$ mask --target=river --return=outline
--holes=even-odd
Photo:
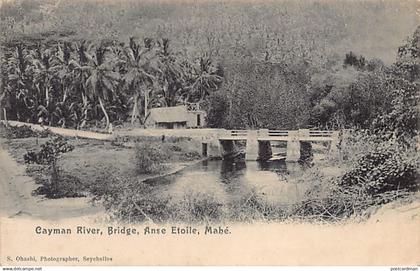
[[[305,182],[299,181],[299,178],[305,171],[304,167],[297,163],[287,163],[283,161],[264,162],[250,161],[214,160],[207,160],[189,167],[175,174],[147,181],[147,183],[151,185],[161,193],[169,193],[174,200],[181,200],[186,197],[200,197],[200,195],[210,196],[219,203],[228,203],[232,201],[240,200],[255,192],[261,199],[274,204],[292,204],[302,199],[303,195],[308,187]]]

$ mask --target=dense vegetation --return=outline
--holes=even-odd
[[[297,2],[293,1],[271,2],[215,2],[127,1],[123,2],[67,1],[18,0],[4,3],[0,8],[2,43],[0,102],[7,118],[82,129],[89,126],[109,128],[110,124],[144,122],[149,108],[199,102],[207,111],[208,127],[289,129],[306,128],[345,129],[337,155],[330,158],[331,165],[339,165],[346,170],[334,178],[322,176],[316,166],[309,171],[307,178],[313,181],[313,188],[300,203],[288,207],[268,205],[253,192],[236,206],[227,207],[214,201],[209,195],[192,195],[177,205],[172,205],[170,198],[152,198],[151,187],[136,181],[99,175],[97,188],[92,192],[118,218],[133,221],[168,219],[187,221],[217,220],[223,218],[242,220],[257,218],[272,219],[295,218],[315,216],[324,219],[337,219],[362,212],[371,206],[382,204],[419,189],[419,172],[418,139],[420,78],[420,29],[414,1],[348,1],[333,3],[319,1]],[[166,152],[141,143],[137,148],[136,165],[141,174],[159,171]]]
[[[18,0],[5,2],[0,9],[3,54],[2,61],[2,107],[7,109],[8,118],[34,122],[43,121],[48,124],[82,128],[90,123],[95,126],[109,126],[110,122],[136,121],[139,115],[142,122],[148,116],[145,107],[170,106],[187,102],[201,102],[209,112],[209,127],[257,128],[354,127],[367,128],[374,118],[387,112],[391,99],[391,91],[400,87],[401,76],[412,82],[418,78],[418,56],[411,53],[418,49],[418,33],[401,47],[402,40],[416,28],[415,2],[344,2],[331,5],[326,3],[311,1],[304,4],[287,1],[276,3],[253,2],[247,3],[212,2],[188,3],[165,1],[132,1],[97,3],[93,1],[37,1]]]
[[[3,69],[7,76],[4,80],[6,84],[3,101],[8,110],[7,117],[28,122],[40,122],[52,125],[83,128],[87,121],[105,119],[106,127],[113,121],[124,121],[128,118],[130,103],[132,103],[132,122],[134,122],[139,114],[147,117],[145,107],[170,106],[185,102],[199,102],[220,85],[223,75],[218,67],[212,65],[211,59],[199,58],[197,63],[178,58],[175,54],[170,52],[168,39],[156,41],[146,38],[141,46],[132,37],[127,46],[113,42],[94,44],[86,42],[58,42],[51,44],[19,44],[11,47],[12,50],[5,55],[6,60]]]

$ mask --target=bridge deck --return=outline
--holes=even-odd
[[[294,138],[287,136],[271,136],[267,137],[258,137],[257,140],[260,141],[289,141],[294,139]],[[328,141],[332,141],[334,139],[331,137],[298,137],[297,140],[301,141],[322,142]],[[223,137],[219,137],[219,140],[226,140],[230,141],[241,140],[247,140],[247,136],[225,136]]]
[[[289,141],[293,140],[317,142],[323,142],[336,140],[337,138],[336,132],[332,131],[298,130],[294,131],[278,130],[232,130],[205,128],[206,129],[144,129],[138,128],[127,130],[118,130],[111,134],[97,133],[86,131],[55,127],[41,126],[36,124],[26,123],[15,121],[7,121],[8,125],[14,126],[29,125],[32,129],[41,131],[48,128],[51,132],[65,136],[88,138],[103,140],[111,140],[117,137],[130,136],[151,136],[160,137],[163,135],[170,137],[188,137],[198,139],[215,139],[232,141],[239,140],[246,140],[253,138],[259,141]]]
[[[219,140],[247,140],[247,136],[221,136],[223,137],[219,137]]]
[[[268,137],[258,137],[257,140],[260,141],[287,141],[295,139],[293,138],[295,137],[283,136],[270,136]],[[296,139],[300,141],[314,141],[312,142],[319,141],[331,141],[334,139],[331,137],[297,137]]]

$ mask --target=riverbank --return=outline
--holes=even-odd
[[[103,207],[99,205],[93,205],[90,201],[88,197],[72,198],[50,199],[41,196],[37,196],[33,193],[39,186],[32,177],[28,176],[25,166],[16,162],[14,158],[4,149],[4,140],[0,138],[0,183],[1,189],[0,202],[0,217],[38,219],[50,221],[62,220],[62,219],[86,217],[96,218],[105,216],[105,211]]]
[[[55,199],[48,199],[42,192],[43,183],[47,183],[52,176],[47,165],[29,164],[25,163],[24,156],[27,152],[38,152],[43,144],[51,139],[47,137],[41,137],[28,131],[24,138],[5,138],[6,134],[3,129],[0,139],[1,153],[2,190],[4,195],[2,202],[2,215],[9,216],[24,216],[54,220],[69,217],[102,214],[106,212],[99,202],[93,206],[91,188],[101,186],[102,181],[118,179],[134,179],[138,183],[153,178],[163,177],[167,174],[173,174],[195,163],[202,161],[202,159],[196,150],[199,146],[187,140],[183,140],[175,143],[169,140],[163,142],[159,139],[152,139],[146,140],[148,145],[158,146],[169,156],[161,163],[165,166],[163,170],[157,173],[139,174],[136,168],[135,157],[136,147],[123,146],[115,142],[73,138],[67,138],[67,142],[74,147],[73,151],[61,155],[58,164],[62,188],[67,190],[66,194],[70,197]]]
[[[353,265],[413,265],[419,262],[419,250],[420,234],[418,230],[420,222],[420,195],[416,192],[411,202],[397,201],[385,205],[376,210],[372,210],[373,215],[366,220],[348,219],[340,223],[315,223],[307,221],[255,222],[251,224],[243,223],[220,223],[210,222],[208,226],[228,228],[230,234],[224,235],[215,234],[185,235],[144,235],[144,227],[164,228],[192,226],[194,224],[183,223],[159,224],[147,222],[142,224],[135,223],[111,222],[104,218],[104,208],[91,207],[93,212],[88,212],[85,208],[90,205],[85,198],[43,199],[30,194],[35,186],[33,180],[26,176],[24,165],[17,164],[9,154],[2,150],[0,152],[1,207],[8,210],[7,218],[2,211],[0,218],[1,232],[0,246],[4,249],[0,261],[3,265],[6,261],[6,256],[14,257],[22,255],[30,255],[35,257],[48,256],[54,257],[96,255],[112,256],[112,262],[101,262],[102,265],[110,264],[115,265],[128,263],[142,265],[157,263],[155,259],[160,259],[161,264],[175,265],[179,264],[186,265],[212,264],[235,265],[269,264],[274,265]],[[35,227],[52,228],[69,228],[74,229],[78,226],[103,229],[104,235],[91,235],[41,236],[35,233]],[[112,225],[139,229],[140,235],[107,235],[107,228]],[[8,265],[39,265],[39,263],[21,262],[8,263]],[[17,246],[9,245],[21,243],[23,239],[27,244],[38,244],[35,246]],[[56,264],[55,262],[42,262],[43,265]],[[200,231],[204,231],[204,226],[197,226]],[[72,263],[61,262],[61,266]],[[160,257],[167,254],[174,257]]]
[[[410,196],[409,192],[399,191],[380,194],[376,197],[365,198],[350,188],[344,189],[336,184],[342,174],[348,170],[348,165],[336,161],[331,164],[331,158],[322,157],[327,150],[324,146],[317,146],[317,151],[312,166],[281,162],[223,161],[205,161],[199,152],[202,144],[189,138],[126,137],[111,141],[74,138],[68,138],[60,142],[72,146],[71,151],[60,154],[55,171],[47,164],[25,163],[23,158],[26,153],[32,152],[32,158],[51,141],[51,135],[41,136],[25,129],[19,130],[14,134],[22,136],[3,138],[1,142],[32,180],[34,184],[30,190],[35,196],[48,202],[57,202],[46,198],[65,198],[70,202],[93,202],[103,207],[107,214],[117,221],[132,223],[141,223],[148,220],[157,223],[179,222],[200,224],[210,222],[247,222],[254,223],[262,221],[273,222],[293,221],[298,222],[341,222],[354,217],[365,219],[374,212],[373,207],[377,208],[384,203],[397,199]]]

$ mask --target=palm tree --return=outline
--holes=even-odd
[[[55,67],[56,73],[55,75],[60,84],[61,95],[60,99],[54,104],[53,115],[58,118],[58,123],[65,127],[67,122],[71,119],[73,121],[78,119],[78,115],[76,110],[77,106],[73,97],[73,101],[69,100],[70,104],[69,105],[67,101],[69,97],[74,92],[75,78],[73,71],[72,59],[71,52],[71,44],[65,41],[62,45],[58,45],[56,54],[55,54],[51,64]]]
[[[89,76],[86,81],[87,93],[88,97],[92,100],[98,100],[101,109],[105,117],[106,121],[106,125],[105,130],[109,130],[110,124],[110,120],[107,112],[105,108],[104,101],[108,101],[112,96],[115,92],[115,83],[120,80],[120,76],[118,72],[113,71],[113,68],[117,60],[115,57],[108,60],[107,61],[105,56],[107,49],[103,46],[99,46],[93,49],[91,53],[85,52],[85,55],[88,60],[88,65],[81,68],[88,70]]]
[[[82,120],[79,126],[80,128],[84,127],[88,119],[89,111],[91,108],[88,98],[86,83],[89,76],[89,71],[90,69],[88,64],[88,60],[86,56],[86,51],[88,50],[86,42],[82,41],[74,44],[76,53],[77,54],[76,59],[70,60],[69,65],[71,65],[73,75],[72,76],[74,80],[73,85],[77,94],[80,95],[82,102],[81,110]]]
[[[169,47],[169,39],[162,39],[162,43],[158,42],[161,49],[159,53],[160,61],[159,61],[161,73],[159,79],[161,86],[160,91],[156,93],[157,98],[161,98],[159,100],[163,105],[168,107],[173,106],[180,102],[180,93],[185,85],[185,77],[182,64],[176,56],[176,55],[170,52]]]
[[[197,62],[192,65],[186,64],[185,66],[187,70],[186,74],[188,78],[187,81],[187,86],[184,90],[182,94],[183,100],[187,102],[200,102],[204,100],[211,92],[215,91],[219,88],[223,81],[224,73],[222,67],[219,65],[213,65],[211,59],[207,57],[201,57]]]
[[[53,82],[55,78],[56,73],[60,68],[60,66],[54,66],[53,61],[54,55],[51,49],[47,48],[39,47],[35,50],[32,50],[29,54],[29,61],[30,61],[33,73],[33,78],[35,87],[38,91],[38,117],[43,115],[48,121],[49,125],[53,124],[52,114],[51,116],[52,107],[50,106],[53,101],[53,97],[52,97],[54,89]]]
[[[18,120],[22,120],[22,118],[34,118],[34,109],[36,105],[37,98],[33,96],[32,75],[32,71],[30,67],[30,63],[28,59],[29,52],[20,45],[17,45],[15,50],[11,54],[7,61],[6,73],[8,73],[6,90],[11,99],[16,99],[16,102],[21,103],[22,106],[16,106],[16,115]]]
[[[60,82],[62,89],[62,102],[65,102],[69,95],[72,89],[74,81],[74,75],[72,71],[73,69],[72,65],[71,50],[70,44],[68,42],[64,42],[62,46],[58,45],[56,54],[55,54],[51,64],[56,68],[56,75]]]
[[[145,39],[145,48],[142,49],[140,45],[136,43],[133,37],[130,37],[129,46],[124,49],[127,72],[123,78],[128,89],[132,96],[130,99],[133,103],[133,108],[131,122],[133,125],[139,113],[139,101],[143,95],[145,103],[144,107],[145,115],[147,114],[148,98],[150,90],[156,83],[157,79],[156,75],[160,72],[158,64],[158,58],[155,50],[149,39]]]

